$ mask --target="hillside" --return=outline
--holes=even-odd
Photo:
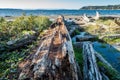
[[[102,9],[105,10],[110,10],[108,9],[116,10],[120,9],[120,5],[109,5],[105,6],[85,6],[79,9],[83,9],[84,11],[84,9],[91,10],[97,9],[98,10]]]

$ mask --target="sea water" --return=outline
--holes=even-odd
[[[0,16],[20,16],[24,13],[27,15],[32,15],[30,14],[35,15],[49,15],[47,16],[54,15],[80,15],[87,14],[89,16],[95,15],[96,13],[96,11],[97,11],[102,15],[119,15],[120,17],[120,10],[63,10],[62,9],[60,10],[41,10],[43,9],[39,10],[29,10],[15,9],[0,9]]]

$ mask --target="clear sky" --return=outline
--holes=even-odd
[[[120,0],[0,0],[0,8],[12,8],[27,9],[78,9],[82,7],[82,6],[86,6],[99,5],[109,5],[120,4]]]

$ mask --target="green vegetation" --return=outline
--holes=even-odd
[[[85,26],[87,27],[84,27],[84,30],[89,33],[93,35],[97,35],[99,39],[100,38],[105,36],[105,38],[103,38],[103,41],[107,42],[105,43],[113,44],[119,42],[120,42],[120,39],[118,38],[110,38],[108,37],[116,34],[119,34],[120,33],[119,29],[120,31],[120,26],[117,24],[116,24],[114,20],[110,19],[100,19],[96,21],[95,20],[95,24],[89,24]]]
[[[75,29],[73,33],[72,32],[71,37],[75,37],[73,36],[78,35],[80,34],[80,31],[77,29]]]
[[[100,19],[96,21],[96,23],[101,24],[103,24],[109,26],[118,26],[115,22],[114,20],[110,19]]]
[[[105,71],[104,71],[107,76],[108,76],[110,80],[120,80],[120,73],[118,72],[114,69],[110,67],[109,67],[105,64],[99,61],[98,64],[98,66],[104,68]]]
[[[48,27],[50,23],[48,18],[46,17],[37,17],[30,15],[32,16],[22,16],[15,19],[15,21],[10,22],[4,21],[0,22],[0,26],[1,24],[0,29],[0,30],[2,38],[4,37],[8,39],[11,39],[13,36],[15,38],[21,36],[21,31],[25,30],[23,31],[27,30],[25,31],[32,31],[30,30],[37,31],[42,31],[44,28],[45,30],[47,25]]]
[[[101,68],[105,70],[103,72],[108,76],[110,80],[120,80],[120,73],[118,72],[114,69],[110,67],[109,67],[105,64],[97,60],[98,67],[101,69]],[[83,58],[82,49],[74,46],[74,49],[75,57],[81,69],[82,72],[83,66]]]
[[[42,31],[48,28],[51,23],[47,17],[41,16],[28,16],[22,15],[24,16],[18,17],[14,20],[12,21],[7,21],[3,18],[1,16],[0,21],[0,79],[3,80],[7,80],[11,78],[13,79],[11,80],[16,80],[16,75],[18,63],[22,60],[29,54],[30,54],[33,49],[37,44],[40,38],[39,34],[40,36],[42,32]],[[8,44],[6,43],[10,42],[14,43],[13,44],[18,42],[19,41],[23,40],[25,37],[25,39],[29,36],[37,36],[34,34],[38,34],[36,41],[35,41],[28,45],[25,45],[25,47],[21,47],[20,49],[16,49],[9,51],[8,48]],[[14,46],[9,46],[12,47]]]
[[[104,19],[100,19],[94,22],[96,23],[94,25],[92,24],[87,25],[84,29],[86,30],[84,31],[90,32],[88,33],[100,35],[104,33],[104,34],[108,35],[108,33],[111,34],[115,34],[116,32],[116,34],[120,32],[118,30],[120,29],[119,25],[115,23],[115,21],[111,19],[106,19],[108,20]]]
[[[85,6],[80,9],[89,10],[102,10],[100,9],[107,10],[112,9],[112,10],[116,9],[120,9],[120,5],[110,5],[106,6]]]
[[[103,38],[104,41],[110,44],[119,43],[120,42],[120,38]]]
[[[16,51],[18,50],[10,52],[5,52],[0,55],[1,62],[0,63],[0,75],[1,79],[7,79],[7,80],[11,77],[9,76],[13,77],[14,80],[16,77],[17,68],[18,62],[22,60],[23,58],[24,60],[25,55],[29,50],[30,49],[25,50],[24,48],[22,51]]]
[[[74,46],[74,49],[75,57],[82,71],[83,65],[83,58],[82,49],[80,48],[78,48]]]
[[[94,25],[90,24],[91,25],[87,25],[85,28],[84,26],[85,31],[89,33],[95,35],[93,34],[98,34],[99,29],[99,25],[95,24],[97,25]]]
[[[116,38],[112,37],[111,39],[111,36],[115,34],[118,34],[120,29],[120,25],[119,27],[114,21],[114,20],[111,19],[103,20],[105,19],[100,19],[96,21],[95,20],[95,24],[89,24],[85,26],[87,27],[83,27],[85,31],[93,35],[97,35],[97,37],[100,37],[95,39],[97,40],[101,37],[102,40],[99,40],[104,43],[100,45],[100,48],[107,48],[108,45],[107,46],[107,42],[109,44],[112,44],[120,42],[120,39],[118,38]],[[118,72],[114,69],[110,67],[109,67],[105,64],[97,60],[97,63],[100,70],[106,74],[104,75],[107,75],[110,79],[111,80],[120,80],[120,73]],[[74,46],[75,57],[77,61],[78,62],[81,69],[82,72],[83,66],[83,58],[82,49]],[[114,51],[113,53],[118,50],[114,49],[116,50],[113,50],[109,49],[110,51]],[[74,36],[77,34],[73,34]],[[105,39],[104,37],[105,35]]]

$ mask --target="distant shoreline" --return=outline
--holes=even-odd
[[[120,4],[118,5],[112,5],[100,6],[84,6],[81,8],[80,9],[80,10],[84,9],[83,10],[85,9],[86,10],[120,10]]]
[[[81,9],[83,8],[77,9],[24,9],[12,8],[0,8],[0,10],[21,10],[22,11],[29,10],[27,11],[31,10],[35,11],[33,10],[47,10],[49,11],[54,10],[52,11],[57,10],[120,10],[120,9],[83,9],[85,8]]]
[[[120,10],[120,9],[78,9],[81,10]]]

